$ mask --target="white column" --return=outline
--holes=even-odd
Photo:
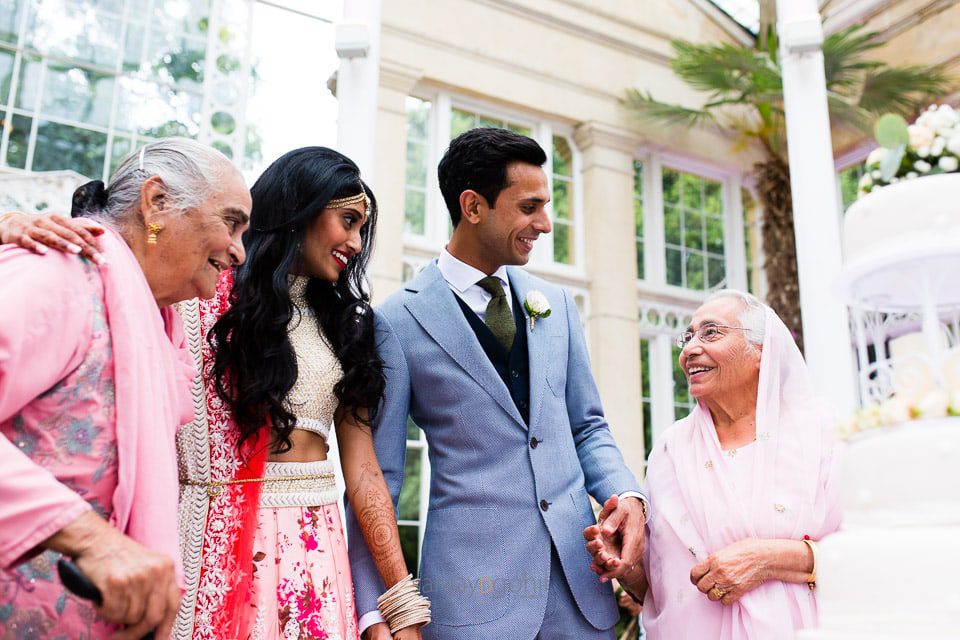
[[[640,336],[637,318],[636,287],[637,273],[635,255],[633,207],[633,154],[636,144],[630,133],[598,122],[586,122],[576,129],[574,138],[583,158],[582,172],[586,222],[584,226],[586,254],[584,258],[591,280],[590,310],[586,324],[591,350],[592,369],[612,432],[630,468],[639,478],[642,472],[644,452],[640,368]]]
[[[379,74],[381,0],[344,0],[343,22],[337,26],[338,38],[348,32],[353,40],[362,40],[365,36],[368,47],[365,54],[346,53],[337,46],[341,60],[337,75],[338,121],[338,149],[357,163],[365,180],[375,189],[375,139]]]
[[[797,256],[806,361],[821,395],[830,400],[842,412],[852,411],[855,405],[855,378],[846,305],[834,294],[832,288],[841,268],[841,253],[835,181],[822,49],[823,33],[816,0],[777,0],[780,42]]]

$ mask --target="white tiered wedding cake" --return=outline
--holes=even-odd
[[[861,396],[866,407],[846,429],[851,435],[844,456],[843,500],[845,511],[842,530],[820,541],[817,587],[821,629],[800,632],[799,640],[884,639],[932,639],[960,638],[960,418],[947,415],[960,409],[960,185],[960,174],[945,174],[903,181],[876,190],[855,203],[846,214],[844,229],[845,263],[840,285],[850,307],[858,349]],[[907,351],[891,348],[899,340],[913,343]]]

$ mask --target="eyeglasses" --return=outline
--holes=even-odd
[[[676,339],[676,344],[681,350],[695,338],[698,338],[701,342],[706,343],[713,342],[721,338],[724,334],[720,329],[729,329],[746,330],[748,328],[711,323],[706,323],[698,329],[694,331],[688,330],[678,335]]]

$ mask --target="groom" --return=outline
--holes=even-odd
[[[547,155],[534,140],[503,129],[480,128],[454,138],[439,165],[439,184],[455,229],[441,257],[376,309],[376,328],[387,379],[384,402],[374,426],[376,452],[395,505],[403,482],[407,416],[424,431],[429,447],[431,471],[430,498],[420,566],[421,590],[432,602],[433,622],[423,629],[423,638],[448,640],[611,639],[618,612],[611,588],[590,571],[591,557],[582,544],[581,530],[595,521],[587,493],[601,502],[619,494],[619,505],[605,522],[605,529],[618,531],[624,541],[624,562],[637,562],[642,551],[645,510],[636,480],[625,465],[611,435],[590,370],[580,319],[572,298],[563,290],[512,265],[526,265],[535,240],[552,229],[546,206],[551,196],[543,166]],[[375,601],[384,589],[351,510],[348,514],[351,564],[361,628],[379,620]],[[385,631],[382,624],[369,629],[370,637]]]

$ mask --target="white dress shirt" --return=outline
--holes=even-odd
[[[484,321],[487,306],[493,296],[476,283],[488,275],[463,262],[451,254],[444,248],[438,259],[438,267],[442,275],[457,296]],[[512,297],[506,267],[501,265],[492,275],[499,279],[506,295],[508,305],[512,312]]]

